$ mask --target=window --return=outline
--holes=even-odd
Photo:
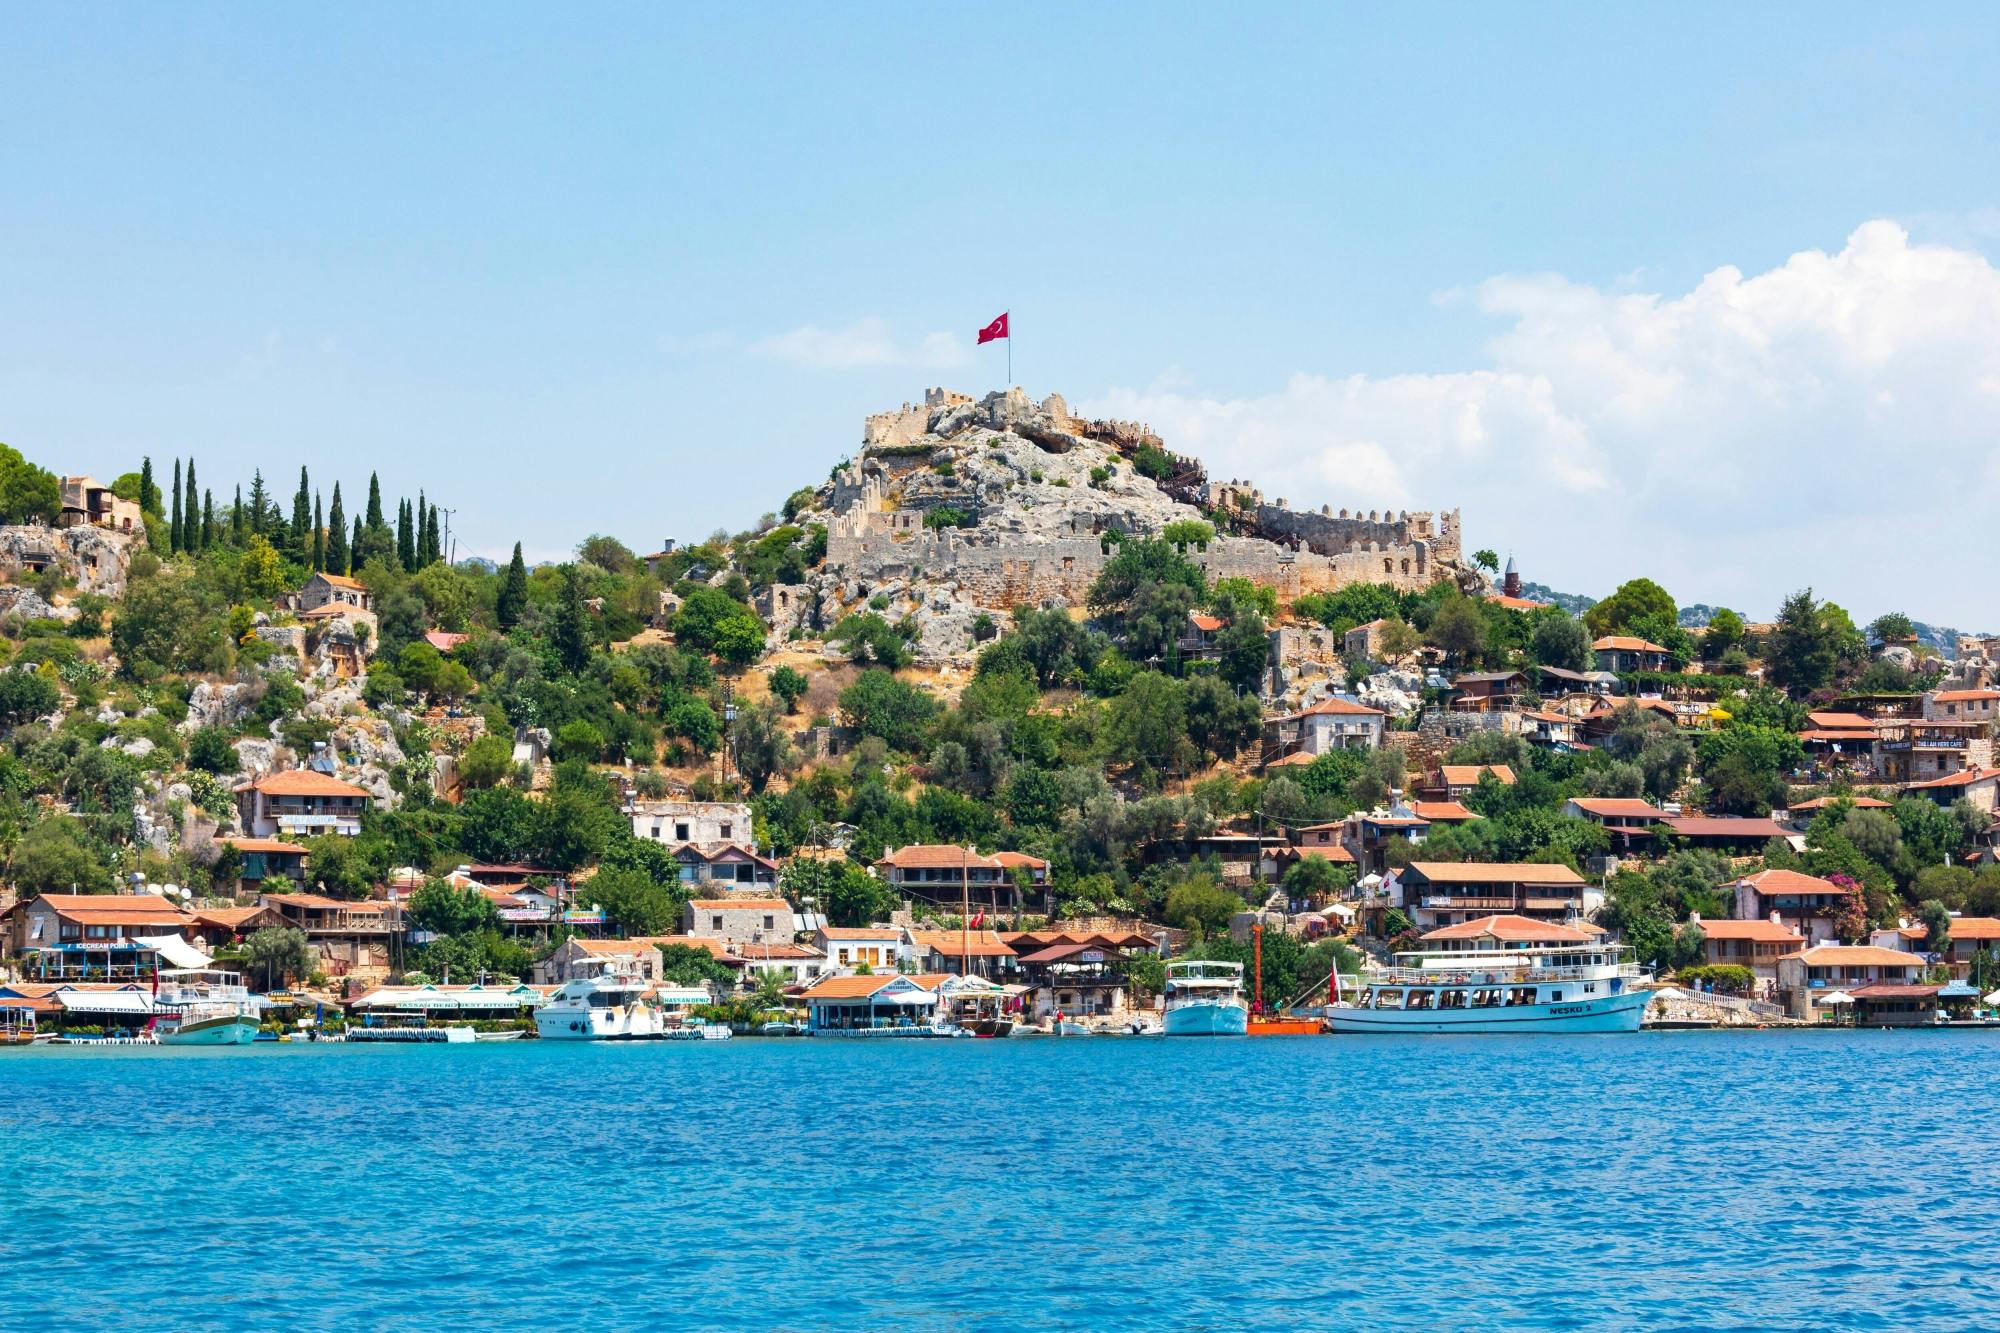
[[[723,822],[720,826],[720,838],[725,841],[732,840],[733,836],[733,825],[729,822]]]
[[[713,914],[711,917],[711,929],[719,933],[723,928],[723,918],[721,914]]]
[[[774,916],[770,914],[765,914],[762,919],[764,930],[771,930],[775,928]]]
[[[683,821],[675,825],[675,836],[677,841],[684,842],[689,841],[689,825]]]

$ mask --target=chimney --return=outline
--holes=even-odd
[[[1770,921],[1774,924],[1782,924],[1781,916],[1777,909],[1773,909],[1769,915]]]

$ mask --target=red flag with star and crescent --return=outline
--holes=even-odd
[[[1009,314],[1004,312],[979,331],[976,344],[982,345],[991,341],[1009,338]]]

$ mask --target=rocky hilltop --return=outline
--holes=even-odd
[[[764,609],[781,637],[794,628],[823,629],[865,605],[919,615],[921,656],[942,661],[964,653],[975,617],[1024,605],[1080,605],[1117,543],[1128,537],[1156,537],[1178,522],[1205,539],[1189,543],[1189,554],[1214,578],[1240,577],[1275,590],[1281,600],[1365,581],[1418,590],[1445,576],[1476,586],[1481,579],[1462,562],[1459,513],[1297,510],[1240,480],[1212,481],[1199,461],[1173,452],[1143,423],[1079,418],[1057,394],[1036,403],[1018,388],[979,399],[934,387],[921,402],[867,418],[860,453],[838,469],[798,521],[826,524],[826,562],[807,584],[769,589]]]

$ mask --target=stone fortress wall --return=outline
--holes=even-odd
[[[826,564],[845,578],[874,582],[923,578],[953,582],[976,605],[996,609],[1047,603],[1080,605],[1116,547],[1103,536],[1107,530],[1146,536],[1160,525],[1135,513],[1094,513],[1028,534],[1000,513],[969,529],[924,529],[922,508],[897,506],[892,499],[892,462],[879,456],[850,463],[836,474],[832,486]],[[1207,484],[1203,498],[1210,509],[1231,512],[1248,535],[1219,534],[1206,548],[1187,553],[1212,579],[1242,577],[1290,598],[1366,581],[1416,591],[1460,566],[1460,512],[1298,511],[1240,481]],[[948,448],[951,436],[970,426],[1016,432],[1057,453],[1090,439],[1124,451],[1159,439],[1139,423],[1082,421],[1071,416],[1059,395],[1035,405],[1018,389],[977,401],[936,387],[918,404],[866,418],[863,449],[910,450],[925,443]]]

